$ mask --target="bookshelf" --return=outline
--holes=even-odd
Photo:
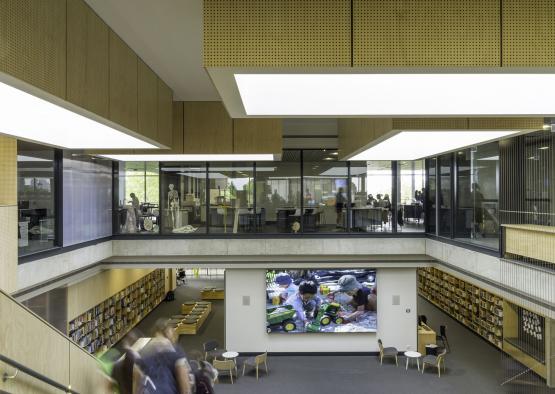
[[[157,269],[152,272],[72,320],[68,324],[68,336],[75,342],[90,353],[97,354],[110,348],[126,334],[143,318],[162,301],[165,295],[165,278],[164,269]]]
[[[485,290],[433,267],[418,268],[418,293],[432,303],[452,317],[500,349],[503,349],[503,299]]]

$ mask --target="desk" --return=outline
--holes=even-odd
[[[422,354],[426,354],[426,344],[436,344],[436,332],[426,325],[423,324],[418,327],[418,352]]]
[[[372,232],[376,226],[383,227],[383,219],[384,211],[388,211],[384,208],[378,207],[351,207],[352,223],[352,228],[367,232],[370,225]]]

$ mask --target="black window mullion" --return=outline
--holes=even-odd
[[[205,206],[206,227],[206,231],[207,235],[209,233],[210,221],[210,195],[209,174],[209,162],[205,162],[205,177],[206,181],[205,190],[205,200],[206,208]]]
[[[54,181],[55,185],[54,190],[54,207],[55,211],[54,216],[55,220],[54,227],[54,246],[63,247],[63,151],[60,149],[55,149],[54,154]]]
[[[300,152],[300,189],[301,187],[300,196],[300,232],[303,233],[304,231],[304,222],[303,218],[304,208],[304,156],[304,152],[302,149]]]
[[[352,162],[348,161],[346,162],[347,166],[347,204],[346,211],[347,215],[346,226],[347,226],[346,230],[347,232],[351,232],[352,223],[352,217],[351,210],[352,206],[351,185],[351,163]]]
[[[397,232],[397,219],[396,215],[397,209],[397,194],[399,189],[398,184],[399,179],[398,174],[398,161],[391,161],[392,176],[392,196],[391,200],[392,212],[392,232],[395,233]]]

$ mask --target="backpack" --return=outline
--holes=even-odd
[[[199,362],[192,362],[191,366],[195,380],[195,394],[214,394],[213,383],[217,376],[217,372],[211,364],[205,361],[201,361]]]

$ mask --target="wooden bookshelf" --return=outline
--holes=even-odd
[[[164,269],[157,269],[142,278],[69,322],[68,327],[68,336],[75,342],[90,353],[97,354],[106,350],[113,346],[164,299],[165,293],[165,280]]]
[[[464,325],[484,338],[498,348],[503,349],[503,299],[487,291],[435,268],[427,267],[418,269],[418,293],[433,304]]]

